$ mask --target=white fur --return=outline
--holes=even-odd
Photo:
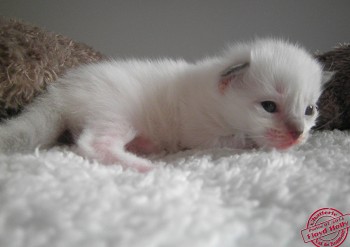
[[[131,60],[127,61],[108,61],[81,67],[71,71],[48,88],[48,93],[38,99],[20,116],[3,124],[0,129],[0,148],[4,151],[22,151],[35,149],[38,145],[48,147],[54,144],[59,134],[66,128],[72,131],[77,143],[77,151],[84,156],[106,163],[117,163],[143,170],[150,166],[150,162],[125,150],[125,145],[140,136],[150,141],[155,151],[164,150],[170,152],[175,152],[182,149],[218,146],[228,146],[232,148],[269,147],[279,147],[280,141],[265,138],[267,131],[272,130],[278,133],[278,138],[282,138],[284,143],[290,125],[304,131],[299,141],[304,141],[317,116],[305,116],[305,110],[308,105],[315,105],[320,94],[322,73],[320,65],[304,50],[294,45],[278,40],[265,39],[233,46],[226,50],[222,55],[192,63],[170,60],[148,61]],[[231,66],[249,62],[248,67],[230,76],[228,87],[223,87],[222,72]],[[267,100],[276,102],[279,108],[278,114],[265,112],[260,103]]]

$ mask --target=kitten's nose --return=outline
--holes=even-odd
[[[296,130],[292,130],[289,132],[293,139],[296,140],[303,134],[303,130],[295,129]]]
[[[290,121],[286,123],[287,131],[288,129],[289,134],[293,140],[297,140],[303,133],[304,132],[304,128],[303,124],[299,123],[295,121]]]

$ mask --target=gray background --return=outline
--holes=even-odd
[[[129,0],[121,1],[93,0],[0,0],[0,14],[4,16],[19,18],[45,28],[68,36],[76,40],[83,41],[109,56],[118,57],[183,57],[190,60],[213,54],[219,51],[228,43],[260,37],[275,36],[287,38],[292,41],[296,41],[307,47],[311,51],[327,51],[339,43],[350,42],[350,0],[296,0],[292,1],[272,0],[190,0],[186,1],[174,0],[170,1],[164,0],[137,1]]]

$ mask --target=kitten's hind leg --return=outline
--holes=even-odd
[[[79,137],[77,143],[78,153],[88,158],[96,160],[104,164],[113,164],[118,163],[125,168],[133,168],[141,172],[146,172],[152,169],[152,162],[146,159],[139,157],[132,153],[126,151],[126,144],[135,138],[136,134],[132,127],[118,126],[115,124],[106,126],[105,124],[101,125],[96,125],[95,123],[94,127],[85,128]]]

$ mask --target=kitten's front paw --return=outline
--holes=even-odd
[[[138,136],[133,139],[133,140],[126,144],[125,149],[128,151],[137,155],[146,155],[158,153],[161,151],[152,141],[147,138],[140,136]]]
[[[258,147],[256,143],[251,139],[247,136],[243,134],[236,134],[238,135],[223,136],[218,139],[218,144],[216,144],[220,147],[227,147],[233,149],[243,151],[241,150],[253,149]]]
[[[154,166],[150,161],[146,160],[142,160],[140,161],[139,161],[127,164],[122,164],[123,168],[128,169],[132,169],[137,171],[141,173],[146,173],[152,171],[154,168]]]

